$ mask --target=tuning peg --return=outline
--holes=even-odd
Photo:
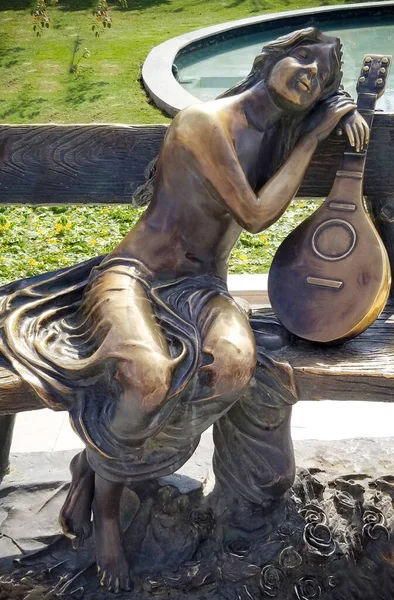
[[[372,59],[372,58],[368,56],[369,57],[366,57],[364,62],[367,63],[371,63]],[[383,63],[383,60],[382,61]]]
[[[379,69],[379,73],[383,75],[384,73],[385,75],[387,71],[386,68],[383,67]]]
[[[362,70],[363,70],[364,73],[368,73],[370,69],[370,67],[368,66],[364,66]]]
[[[359,83],[364,83],[366,79],[364,78],[366,77],[362,76],[359,78]]]
[[[390,60],[386,57],[384,57],[381,59],[381,63],[383,64],[387,64],[389,61]]]
[[[376,81],[376,85],[382,85],[384,82],[382,78],[378,78]]]

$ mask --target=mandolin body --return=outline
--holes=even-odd
[[[269,294],[271,303],[278,318],[288,330],[304,339],[320,342],[332,342],[344,340],[360,333],[373,323],[385,306],[390,291],[391,273],[387,252],[364,206],[362,194],[362,178],[357,179],[337,176],[334,186],[329,196],[318,210],[291,233],[279,248],[269,274]]]
[[[390,293],[391,273],[387,252],[365,206],[363,196],[363,181],[366,159],[366,148],[358,153],[348,142],[330,194],[319,209],[291,233],[280,246],[275,256],[269,273],[268,290],[272,307],[278,318],[289,331],[307,340],[326,343],[343,341],[359,334],[375,321],[384,307]],[[383,94],[391,63],[391,56],[370,55],[364,57],[357,85],[358,99],[356,106],[371,129],[377,99]]]

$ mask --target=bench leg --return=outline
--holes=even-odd
[[[9,464],[9,456],[12,440],[13,431],[15,420],[15,415],[7,415],[0,417],[0,482],[8,470]]]

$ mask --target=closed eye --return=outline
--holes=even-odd
[[[295,50],[294,55],[296,57],[303,60],[307,60],[309,57],[309,53],[307,49],[305,48],[300,47]]]

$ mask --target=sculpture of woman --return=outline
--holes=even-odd
[[[159,156],[152,200],[139,222],[108,256],[59,272],[3,287],[2,351],[18,372],[52,408],[69,410],[74,427],[88,448],[72,461],[73,482],[60,518],[66,533],[81,543],[89,531],[92,504],[96,538],[97,562],[102,584],[113,590],[129,588],[129,568],[123,552],[119,522],[119,505],[123,486],[176,471],[190,456],[198,443],[199,435],[231,408],[249,384],[256,366],[256,343],[247,317],[227,292],[226,281],[228,258],[243,228],[254,234],[265,230],[281,216],[297,192],[318,143],[329,135],[340,121],[356,149],[360,151],[370,134],[353,101],[340,91],[341,57],[339,41],[311,27],[282,37],[264,47],[247,78],[216,100],[181,110],[169,128]],[[288,473],[287,488],[295,473]]]

